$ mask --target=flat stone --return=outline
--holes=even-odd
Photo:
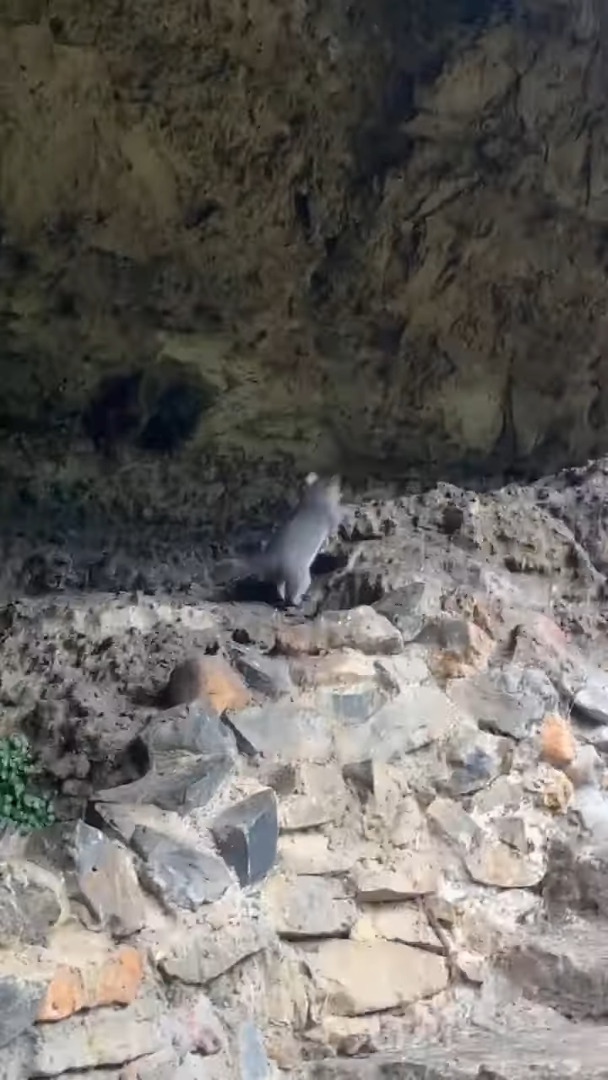
[[[330,940],[304,952],[306,964],[311,972],[318,1000],[333,1014],[352,1016],[399,1007],[435,994],[446,988],[449,980],[447,965],[442,957],[403,944],[380,940],[371,942]]]
[[[451,698],[473,717],[483,729],[519,740],[525,738],[534,724],[540,722],[545,714],[555,712],[559,705],[558,694],[546,674],[538,668],[526,668],[512,663],[509,667],[488,673],[480,673],[472,678],[451,683],[448,692]]]
[[[278,847],[278,856],[280,865],[284,870],[301,875],[323,875],[341,874],[351,869],[358,856],[351,846],[331,850],[328,838],[321,833],[304,832],[280,835]]]
[[[260,755],[270,758],[276,758],[325,761],[330,756],[332,749],[332,738],[329,718],[312,709],[303,708],[289,702],[278,702],[263,706],[254,706],[232,715],[229,721],[237,737],[237,741],[242,751],[249,755]]]
[[[442,612],[426,622],[416,641],[422,644],[435,647],[440,653],[435,655],[435,662],[439,661],[440,667],[443,657],[448,662],[445,671],[446,676],[473,672],[486,666],[489,657],[494,648],[494,643],[491,637],[475,623],[463,618]]]
[[[302,763],[297,766],[293,793],[279,801],[279,823],[281,831],[289,831],[312,828],[339,819],[343,813],[347,802],[347,792],[340,768],[332,764],[322,765],[312,763]]]
[[[304,653],[316,654],[337,649],[352,648],[365,654],[378,655],[390,655],[403,651],[403,640],[399,630],[382,615],[369,606],[360,606],[349,610],[327,611],[311,622],[303,624],[283,624],[277,631],[277,645],[282,653],[293,656]]]
[[[115,950],[99,940],[99,936],[80,930],[69,941],[64,934],[50,951],[38,958],[39,973],[42,978],[46,969],[52,974],[48,981],[45,995],[37,1012],[37,1021],[58,1021],[83,1010],[101,1006],[130,1005],[137,996],[142,982],[144,963],[143,955],[137,948],[124,945]]]
[[[440,871],[436,856],[431,852],[405,851],[399,854],[398,862],[392,868],[358,866],[353,869],[352,875],[359,901],[379,903],[410,898],[435,892],[439,883]]]
[[[51,872],[29,862],[8,860],[0,863],[0,947],[6,947],[12,940],[32,944],[43,944],[47,939],[49,931],[57,922],[67,905],[64,882]]]
[[[97,1009],[70,1017],[58,1024],[48,1023],[37,1025],[34,1031],[34,1076],[51,1077],[72,1070],[124,1065],[133,1060],[164,1049],[166,1036],[162,1026],[162,1013],[156,1000],[143,998],[122,1009]]]
[[[164,974],[188,984],[205,985],[233,967],[244,959],[270,946],[275,940],[270,924],[255,911],[226,906],[225,910],[206,909],[198,915],[196,926],[181,926],[167,943],[163,940],[157,954],[157,963]]]
[[[272,867],[276,859],[278,834],[278,813],[276,796],[272,788],[265,788],[224,811],[213,821],[212,832],[220,853],[226,862],[235,872],[242,887],[260,881]]]
[[[506,889],[531,887],[537,885],[542,881],[545,871],[544,862],[537,856],[521,853],[499,840],[483,837],[465,857],[466,866],[472,878],[479,883]]]
[[[40,1005],[46,992],[46,986],[43,981],[0,973],[0,1048],[4,1047],[32,1026],[36,1019]]]
[[[278,876],[271,879],[265,886],[263,895],[265,906],[274,927],[279,936],[288,940],[299,940],[309,938],[342,937],[347,936],[357,917],[356,905],[346,892],[343,884],[336,879],[310,876],[302,877],[292,877]]]
[[[453,725],[457,725],[461,718],[460,711],[436,685],[416,685],[404,689],[398,697],[384,706],[369,720],[362,724],[339,731],[336,736],[336,747],[341,762],[353,762],[371,759],[386,761],[398,760],[402,756],[417,750],[446,735]]]
[[[452,771],[446,786],[449,793],[455,795],[471,794],[486,786],[502,772],[507,771],[506,767],[509,751],[508,741],[474,729],[470,729],[453,736],[446,747],[446,760]]]
[[[480,835],[479,827],[470,815],[465,811],[461,805],[453,800],[438,796],[427,808],[427,815],[432,824],[446,837],[458,844],[468,846]]]
[[[417,905],[410,903],[363,904],[361,913],[350,934],[351,941],[369,941],[379,938],[419,947],[424,947],[439,951],[442,947],[425,914]]]
[[[206,805],[233,771],[235,755],[234,736],[220,723],[215,711],[199,702],[168,712],[149,726],[145,739],[151,762],[150,771],[140,779],[128,784],[98,792],[96,798],[99,802],[133,804],[150,802],[164,809],[184,812]]]
[[[71,839],[71,852],[77,877],[79,891],[86,904],[102,926],[118,937],[126,937],[140,929],[144,924],[144,904],[132,859],[128,851],[106,837],[98,830],[79,821],[74,828]]]
[[[232,882],[224,862],[215,855],[199,851],[189,846],[177,842],[149,828],[139,826],[135,828],[131,840],[132,847],[145,862],[140,872],[142,880],[167,906],[195,910],[202,905],[219,899]]]
[[[293,691],[293,684],[287,660],[283,657],[270,657],[253,648],[243,648],[232,644],[230,648],[230,655],[236,667],[242,675],[247,685],[254,691],[262,694],[272,700],[277,700]]]
[[[367,719],[398,691],[398,686],[387,677],[383,678],[375,659],[350,649],[345,649],[317,657],[304,657],[292,660],[290,667],[295,683],[304,690],[314,690],[314,702],[319,711],[326,713],[345,723],[360,723]]]
[[[535,929],[533,933],[523,931],[504,958],[502,964],[511,978],[526,996],[558,1010],[572,1020],[597,1019],[608,1015],[608,947],[604,925],[596,921],[570,920],[545,932]]]
[[[600,725],[608,724],[608,677],[602,673],[597,673],[588,678],[585,685],[574,695],[572,707],[573,713],[588,723]]]

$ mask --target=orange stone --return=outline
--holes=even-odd
[[[81,1010],[106,1005],[128,1005],[135,999],[143,976],[143,962],[141,954],[136,948],[124,946],[106,958],[102,964],[87,963],[85,958],[81,969],[75,966],[61,965],[56,969],[37,1014],[37,1021],[57,1021],[68,1017]]]
[[[87,1006],[87,1000],[81,972],[76,969],[66,966],[59,966],[49,985],[45,996],[39,1008],[37,1016],[37,1021],[57,1021],[68,1017]]]
[[[174,669],[163,692],[160,696],[163,705],[168,708],[190,703],[204,696],[219,713],[225,710],[237,710],[246,706],[251,701],[251,695],[240,675],[234,671],[228,662],[222,656],[202,656],[188,659]]]
[[[95,993],[95,1005],[101,1005],[120,1004],[127,1005],[131,1003],[136,996],[143,974],[143,963],[141,955],[138,950],[132,947],[126,946],[119,949],[115,955],[109,958],[100,971]]]
[[[549,714],[544,717],[541,730],[541,757],[555,767],[560,768],[568,766],[574,759],[576,752],[576,745],[568,721],[559,715]]]

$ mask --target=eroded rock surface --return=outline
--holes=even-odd
[[[605,1070],[607,1000],[605,942],[608,907],[608,794],[601,694],[606,666],[603,575],[563,520],[543,508],[542,490],[560,491],[561,477],[479,496],[444,485],[427,494],[347,510],[332,570],[318,576],[303,611],[227,599],[211,586],[152,590],[152,595],[72,589],[19,597],[2,607],[0,650],[2,730],[25,729],[40,755],[60,820],[26,838],[0,836],[0,1042],[3,1067],[11,1080],[39,1077],[85,1080],[229,1080],[418,1077],[525,1077],[532,1064],[540,1077],[600,1080]],[[159,697],[158,690],[193,656],[197,667],[185,702]],[[352,607],[331,606],[345,561],[355,554],[358,577]],[[417,632],[404,628],[403,589],[420,581]],[[363,529],[366,516],[391,521],[391,529]],[[382,581],[382,597],[370,603],[369,581]],[[579,696],[592,686],[594,706]],[[587,474],[596,491],[598,465]]]

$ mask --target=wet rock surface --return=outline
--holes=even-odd
[[[391,518],[392,529],[363,528],[361,516],[329,548],[358,555],[361,572],[384,579],[382,611],[354,592],[352,608],[329,608],[340,568],[316,579],[306,611],[227,600],[210,586],[195,596],[167,589],[151,596],[59,590],[6,602],[0,644],[3,730],[24,729],[39,752],[60,820],[45,830],[0,840],[0,1039],[9,1080],[49,1077],[119,1080],[363,1077],[454,1077],[505,1076],[525,1080],[524,1059],[544,1078],[602,1077],[606,1050],[605,921],[608,916],[608,796],[601,691],[605,656],[604,586],[567,552],[566,524],[539,508],[537,488],[508,489],[481,496],[441,487],[425,496],[379,503],[379,520]],[[410,634],[386,601],[420,571],[420,531],[424,530],[424,574],[435,583],[415,609],[421,628]],[[447,533],[444,510],[456,500],[472,509]],[[533,564],[517,568],[530,521],[536,538],[525,549]],[[180,695],[158,694],[185,677]]]

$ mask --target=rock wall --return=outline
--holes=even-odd
[[[497,0],[462,0],[307,3],[152,0],[0,0],[0,311],[4,490],[27,504],[190,519],[207,504],[222,522],[229,510],[280,490],[288,473],[338,466],[354,482],[371,473],[554,466],[606,449],[606,289],[608,198],[605,17],[600,0],[526,0],[517,6]]]

